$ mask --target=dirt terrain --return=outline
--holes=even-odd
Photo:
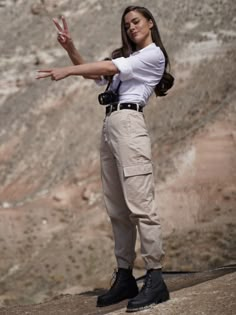
[[[123,0],[106,1],[98,0],[77,1],[73,0],[27,0],[0,0],[0,21],[1,25],[0,46],[0,224],[0,307],[40,303],[62,294],[77,294],[108,286],[115,264],[111,229],[103,204],[100,176],[99,155],[99,139],[105,110],[97,103],[97,94],[103,90],[91,81],[75,77],[57,82],[35,80],[37,69],[71,64],[68,57],[56,40],[56,33],[51,19],[62,14],[66,16],[75,44],[87,61],[101,60],[109,55],[113,49],[120,46],[120,16],[128,3]],[[175,77],[175,86],[164,99],[152,97],[145,111],[145,116],[152,140],[153,158],[156,182],[156,193],[162,225],[165,252],[164,271],[171,270],[184,271],[203,270],[236,263],[236,98],[236,6],[234,0],[208,0],[203,3],[195,0],[163,1],[129,1],[129,3],[145,5],[153,12],[171,61],[171,70]],[[143,262],[138,254],[135,267],[136,277],[144,273]],[[137,243],[137,254],[141,250]]]
[[[141,312],[136,312],[133,314],[144,314],[151,315],[158,314],[171,315],[186,314],[197,315],[201,314],[230,315],[234,314],[236,309],[235,294],[236,284],[235,286],[236,274],[232,268],[228,275],[226,270],[217,270],[210,272],[192,274],[170,275],[164,275],[167,284],[170,291],[170,300],[164,303],[154,306]],[[123,301],[115,305],[101,308],[96,308],[96,295],[105,291],[100,289],[94,290],[72,295],[68,294],[58,296],[49,301],[34,305],[17,306],[0,308],[0,315],[61,315],[103,315],[107,314],[114,315],[121,315],[127,314],[126,309],[127,301]],[[216,301],[219,303],[212,303]]]

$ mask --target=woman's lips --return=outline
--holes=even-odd
[[[131,34],[132,37],[136,37],[138,33],[139,32],[135,32]]]

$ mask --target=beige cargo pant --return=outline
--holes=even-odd
[[[164,254],[162,247],[160,223],[155,202],[153,174],[153,169],[151,159],[151,150],[150,139],[145,124],[143,113],[132,110],[125,109],[116,111],[105,117],[101,139],[101,171],[105,205],[111,221],[115,243],[115,253],[118,267],[123,268],[132,268],[136,256],[135,252],[136,230],[138,229],[141,245],[141,254],[145,263],[146,269],[161,268],[161,259]]]

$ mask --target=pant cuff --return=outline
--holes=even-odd
[[[127,263],[123,261],[121,262],[122,261],[118,261],[117,264],[118,268],[131,269],[133,269],[133,263],[132,265]]]
[[[146,270],[155,269],[162,269],[162,264],[161,263],[158,263],[154,264],[146,264],[145,266]]]

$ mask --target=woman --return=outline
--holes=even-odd
[[[62,17],[63,29],[55,19],[54,22],[58,30],[58,41],[67,51],[74,65],[69,67],[39,70],[38,79],[49,77],[53,80],[59,80],[71,75],[79,75],[89,79],[94,79],[100,84],[108,81],[104,78],[113,78],[107,88],[108,93],[102,94],[99,98],[101,103],[106,105],[106,113],[101,140],[101,169],[105,203],[112,225],[115,243],[115,252],[117,263],[116,279],[108,292],[98,297],[97,302],[98,307],[114,304],[128,298],[127,312],[131,312],[140,310],[169,299],[169,292],[162,277],[161,268],[161,260],[164,254],[162,249],[160,224],[155,203],[153,174],[150,139],[144,122],[143,109],[154,90],[157,96],[164,96],[173,83],[174,79],[166,70],[169,63],[169,59],[160,37],[156,23],[151,13],[146,8],[137,6],[130,6],[125,9],[121,19],[122,47],[112,52],[112,59],[86,64],[75,48],[71,39],[65,19]],[[141,252],[147,271],[144,285],[139,292],[132,270],[135,258],[136,228],[140,234]]]

